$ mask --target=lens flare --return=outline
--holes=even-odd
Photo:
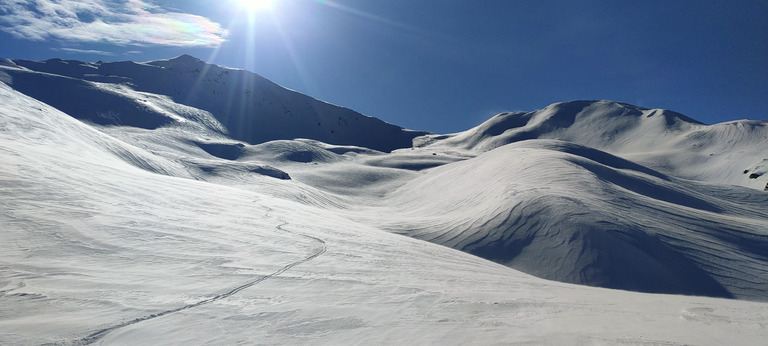
[[[257,11],[266,10],[272,7],[273,3],[273,0],[238,0],[239,4],[243,7],[249,11],[253,12]]]

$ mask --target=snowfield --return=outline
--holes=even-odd
[[[223,68],[186,56],[157,62],[85,63],[73,61],[0,61],[0,344],[633,344],[760,345],[768,338],[768,206],[768,122],[743,120],[707,126],[677,113],[606,101],[576,101],[556,104],[532,113],[503,113],[466,132],[442,135],[411,131],[282,88],[252,73]]]

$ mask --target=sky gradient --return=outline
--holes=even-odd
[[[609,99],[646,107],[671,109],[708,124],[746,118],[768,121],[768,1],[594,1],[420,0],[274,0],[270,8],[249,13],[238,1],[129,0],[37,1],[8,0],[0,3],[0,57],[40,60],[57,57],[87,61],[154,60],[188,54],[222,66],[248,69],[290,89],[409,128],[444,133],[467,130],[498,112],[539,109],[555,102],[582,99]]]

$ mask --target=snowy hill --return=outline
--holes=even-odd
[[[460,148],[483,152],[511,143],[531,139],[557,139],[572,142],[618,155],[657,170],[673,175],[690,179],[746,186],[762,190],[768,183],[768,176],[756,180],[749,177],[752,172],[762,176],[768,173],[768,122],[763,121],[741,120],[712,125],[704,125],[679,113],[658,109],[648,109],[626,104],[608,101],[574,101],[553,104],[541,110],[527,113],[503,113],[468,131],[449,135],[428,135],[416,140],[423,146]]]
[[[402,343],[667,344],[761,344],[768,336],[768,215],[766,122],[745,120],[706,126],[679,114],[606,101],[565,102],[531,113],[504,113],[469,131],[446,135],[416,133],[287,90],[248,72],[222,68],[184,56],[156,62],[85,63],[70,61],[0,60],[0,344],[297,344]]]
[[[132,62],[92,63],[54,59],[40,62],[21,60],[10,61],[5,65],[15,65],[21,69],[7,68],[2,69],[10,78],[10,85],[19,91],[49,104],[77,118],[104,125],[124,125],[152,129],[182,120],[172,115],[179,105],[190,106],[209,114],[193,116],[193,121],[203,118],[209,128],[225,133],[231,138],[254,144],[279,139],[309,138],[335,144],[362,146],[382,151],[411,146],[411,139],[425,132],[410,131],[335,105],[329,104],[281,87],[254,73],[211,65],[185,54],[174,59],[139,63]]]
[[[433,169],[407,183],[390,194],[384,203],[398,218],[378,221],[383,228],[478,255],[540,277],[567,282],[647,292],[690,294],[765,300],[768,287],[768,193],[745,188],[710,185],[674,178],[606,153],[569,142],[550,140],[529,140],[502,146],[474,158]]]

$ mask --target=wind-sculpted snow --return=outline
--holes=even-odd
[[[390,206],[398,217],[391,221],[382,220],[381,226],[392,231],[469,252],[544,278],[567,282],[648,292],[690,294],[765,300],[768,287],[768,233],[768,194],[744,188],[731,187],[726,195],[719,187],[676,179],[603,152],[566,142],[547,140],[530,140],[500,147],[475,158],[436,168],[400,187],[383,204]]]
[[[37,73],[16,69],[6,69],[5,73],[9,75],[12,81],[10,85],[16,90],[59,109],[75,118],[101,125],[121,125],[138,127],[148,129],[154,129],[171,123],[174,119],[145,105],[141,101],[130,98],[91,82],[45,73]]]
[[[470,130],[446,136],[429,135],[415,139],[415,143],[437,150],[449,148],[463,148],[478,152],[484,152],[508,144],[530,139],[555,139],[572,142],[620,156],[671,175],[697,180],[746,186],[762,190],[768,180],[751,180],[742,172],[755,169],[768,158],[768,121],[741,120],[707,126],[681,114],[666,110],[648,109],[621,103],[606,101],[573,101],[553,104],[541,110],[525,113],[503,113]]]
[[[219,96],[238,100],[222,85],[261,85],[272,104],[257,110],[301,110],[306,100],[318,112],[294,113],[296,123],[326,131],[328,118],[340,124],[359,114],[298,95],[247,72],[219,68],[187,56],[149,63],[87,63],[59,60],[40,62],[0,60],[0,344],[491,344],[495,343],[562,344],[762,344],[767,337],[768,291],[768,193],[761,191],[768,178],[764,121],[741,121],[705,126],[676,113],[602,101],[559,103],[537,112],[503,114],[474,129],[460,134],[420,136],[414,147],[397,150],[412,133],[369,119],[336,133],[343,138],[284,139],[255,143],[235,133]],[[315,132],[283,127],[295,123],[274,120],[275,136]],[[132,111],[110,113],[108,123],[102,115],[111,103]],[[315,113],[324,123],[306,122]]]

